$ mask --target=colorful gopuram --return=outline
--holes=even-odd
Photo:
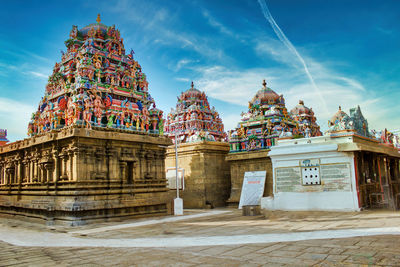
[[[249,103],[249,108],[247,112],[241,114],[242,117],[237,129],[229,133],[230,146],[230,152],[237,152],[267,149],[274,145],[278,138],[290,138],[293,136],[298,136],[302,134],[297,122],[293,119],[287,110],[285,105],[285,101],[283,95],[279,95],[266,85],[265,79],[262,87]]]
[[[321,136],[322,134],[320,130],[320,126],[316,123],[316,118],[312,109],[305,106],[303,100],[300,100],[298,105],[295,106],[290,112],[290,114],[294,120],[298,123],[298,127],[300,131],[303,135],[304,137],[309,138],[307,137]]]
[[[97,22],[78,30],[77,26],[73,26],[70,37],[66,42],[67,52],[63,53],[61,61],[56,64],[50,77],[43,97],[29,124],[29,138],[0,146],[0,213],[46,220],[48,224],[60,223],[72,225],[83,224],[93,220],[152,215],[156,214],[163,215],[169,214],[171,201],[165,179],[165,165],[166,147],[173,143],[168,138],[159,134],[159,129],[162,129],[162,112],[157,109],[148,91],[148,84],[139,64],[134,60],[132,51],[126,56],[123,41],[118,30],[101,24],[99,16]]]
[[[0,146],[4,145],[10,141],[7,138],[7,130],[4,129],[0,129]]]
[[[172,109],[167,118],[164,129],[169,138],[173,140],[175,139],[175,132],[177,132],[177,137],[179,138],[179,142],[184,143],[198,142],[203,140],[210,141],[222,141],[225,137],[224,126],[220,117],[214,107],[210,107],[207,96],[202,92],[194,87],[193,81],[191,87],[180,95],[176,105],[176,109]]]
[[[91,24],[81,29],[74,25],[66,42],[67,51],[62,53],[61,62],[56,63],[46,86],[45,94],[39,103],[38,110],[32,114],[32,119],[28,127],[28,135],[33,136],[72,125],[83,125],[88,128],[96,127],[111,128],[133,131],[152,133],[158,133],[162,123],[162,111],[156,108],[154,101],[148,91],[148,83],[139,63],[134,58],[133,50],[126,56],[123,40],[118,29],[113,26],[108,27],[100,22],[100,17],[98,16],[97,23]]]

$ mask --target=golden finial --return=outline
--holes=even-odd
[[[339,106],[339,111],[341,111],[341,106]]]
[[[264,84],[262,84],[265,89],[267,84],[264,78],[263,83]]]
[[[192,80],[191,85],[192,90],[194,88],[194,84]]]
[[[100,24],[101,20],[100,15],[99,13],[97,16],[96,22],[97,21],[98,24]]]

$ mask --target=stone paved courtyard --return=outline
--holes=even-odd
[[[188,210],[183,217],[151,218],[92,224],[80,227],[50,226],[1,218],[0,239],[0,266],[184,266],[368,266],[400,266],[400,216],[399,212],[381,211],[365,211],[360,213],[298,212],[272,212],[261,216],[247,217],[241,216],[241,211],[233,209],[222,209],[218,210]],[[276,238],[298,241],[275,242]],[[339,234],[352,236],[345,238],[333,238]],[[212,242],[220,242],[217,246]]]

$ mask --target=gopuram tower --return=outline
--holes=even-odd
[[[73,25],[69,38],[66,42],[67,51],[62,53],[61,61],[55,65],[37,110],[33,115],[28,127],[29,138],[0,147],[0,212],[46,219],[49,223],[62,222],[74,225],[96,219],[153,214],[168,214],[170,201],[167,190],[165,175],[165,147],[172,143],[169,139],[159,135],[159,130],[162,126],[162,111],[158,110],[148,91],[148,83],[139,63],[135,60],[133,50],[127,55],[118,29],[101,24],[99,15],[96,22],[81,29]]]
[[[211,108],[209,104],[206,94],[195,88],[192,81],[191,88],[182,93],[178,98],[178,101],[176,105],[176,109],[171,111],[168,115],[165,127],[165,132],[171,139],[175,140],[175,132],[181,143],[186,143],[195,142],[203,140],[212,141],[222,141],[225,136],[224,127],[222,121],[214,107]]]
[[[192,81],[191,87],[180,95],[175,108],[168,114],[165,126],[165,134],[178,144],[178,167],[184,170],[184,190],[180,193],[183,200],[183,204],[185,208],[202,208],[224,206],[229,195],[230,182],[229,173],[229,166],[225,161],[225,157],[229,150],[229,145],[225,141],[226,135],[222,121],[214,107],[210,107],[207,97],[205,93],[195,88]],[[167,150],[166,166],[169,174],[170,171],[173,178],[176,164],[175,157],[175,146],[170,146]],[[172,188],[176,189],[172,181]]]

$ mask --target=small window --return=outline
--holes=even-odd
[[[321,183],[321,181],[319,175],[319,167],[314,167],[312,168],[302,168],[302,181],[303,185],[320,185]]]

